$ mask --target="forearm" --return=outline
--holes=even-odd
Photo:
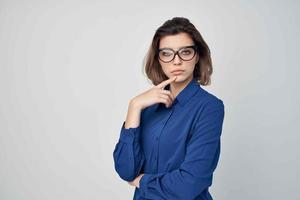
[[[124,121],[121,129],[120,136],[119,140],[115,147],[113,154],[115,164],[115,168],[118,173],[123,180],[131,181],[137,176],[140,171],[145,159],[144,154],[140,145],[140,141],[139,140],[142,129],[142,124],[140,124],[142,113],[142,109],[133,102],[131,100],[128,107],[128,111],[126,121]]]
[[[136,103],[135,102],[133,98],[129,103],[128,108],[125,124],[125,127],[126,129],[131,128],[135,128],[139,126],[140,124],[140,120],[142,108]]]
[[[133,128],[125,129],[123,125],[122,127],[119,140],[115,147],[113,154],[115,166],[115,168],[118,173],[122,179],[127,181],[131,181],[137,176],[141,169],[143,165],[145,159],[144,154],[140,146],[139,138],[140,130],[140,126],[137,128]]]

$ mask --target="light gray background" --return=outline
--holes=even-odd
[[[0,200],[103,199],[131,199],[135,189],[120,179],[114,170],[112,153],[118,138],[121,125],[126,116],[128,101],[152,86],[142,73],[142,61],[156,29],[166,20],[176,16],[183,16],[189,18],[199,30],[211,49],[214,68],[212,85],[204,88],[223,100],[226,110],[222,136],[222,150],[219,164],[214,177],[214,184],[210,191],[216,200],[265,200],[300,199],[299,186],[300,153],[299,142],[300,97],[298,87],[299,83],[300,5],[299,1],[154,1],[146,2],[138,1],[7,1],[0,0]]]

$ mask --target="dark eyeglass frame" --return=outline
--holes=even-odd
[[[174,49],[169,48],[165,48],[157,49],[157,56],[159,59],[160,60],[165,63],[168,63],[174,60],[174,59],[177,54],[179,58],[184,61],[189,61],[193,59],[197,52],[197,46],[195,45],[189,45],[191,46],[186,46],[182,47],[176,51],[172,50]],[[190,59],[186,60],[180,57],[179,52],[180,51],[183,49],[185,49],[186,48],[193,48],[194,50],[194,54]],[[174,55],[172,59],[171,60],[167,62],[162,60],[159,55],[160,51],[164,51],[162,50],[169,50],[173,51]]]

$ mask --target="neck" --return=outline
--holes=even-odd
[[[170,90],[174,97],[175,99],[176,97],[188,84],[193,78],[193,76],[191,76],[191,77],[185,80],[186,81],[178,82],[172,82],[170,85]]]

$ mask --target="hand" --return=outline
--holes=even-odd
[[[176,80],[177,76],[175,76],[173,77],[168,79],[155,86],[143,93],[139,95],[132,99],[133,104],[136,105],[142,109],[143,109],[156,103],[163,103],[167,106],[165,107],[170,107],[172,104],[175,98],[174,97],[169,90],[164,90],[165,86],[166,86]]]
[[[128,182],[129,184],[138,188],[139,188],[140,184],[140,180],[144,174],[140,174],[140,175],[133,180],[134,181]]]

